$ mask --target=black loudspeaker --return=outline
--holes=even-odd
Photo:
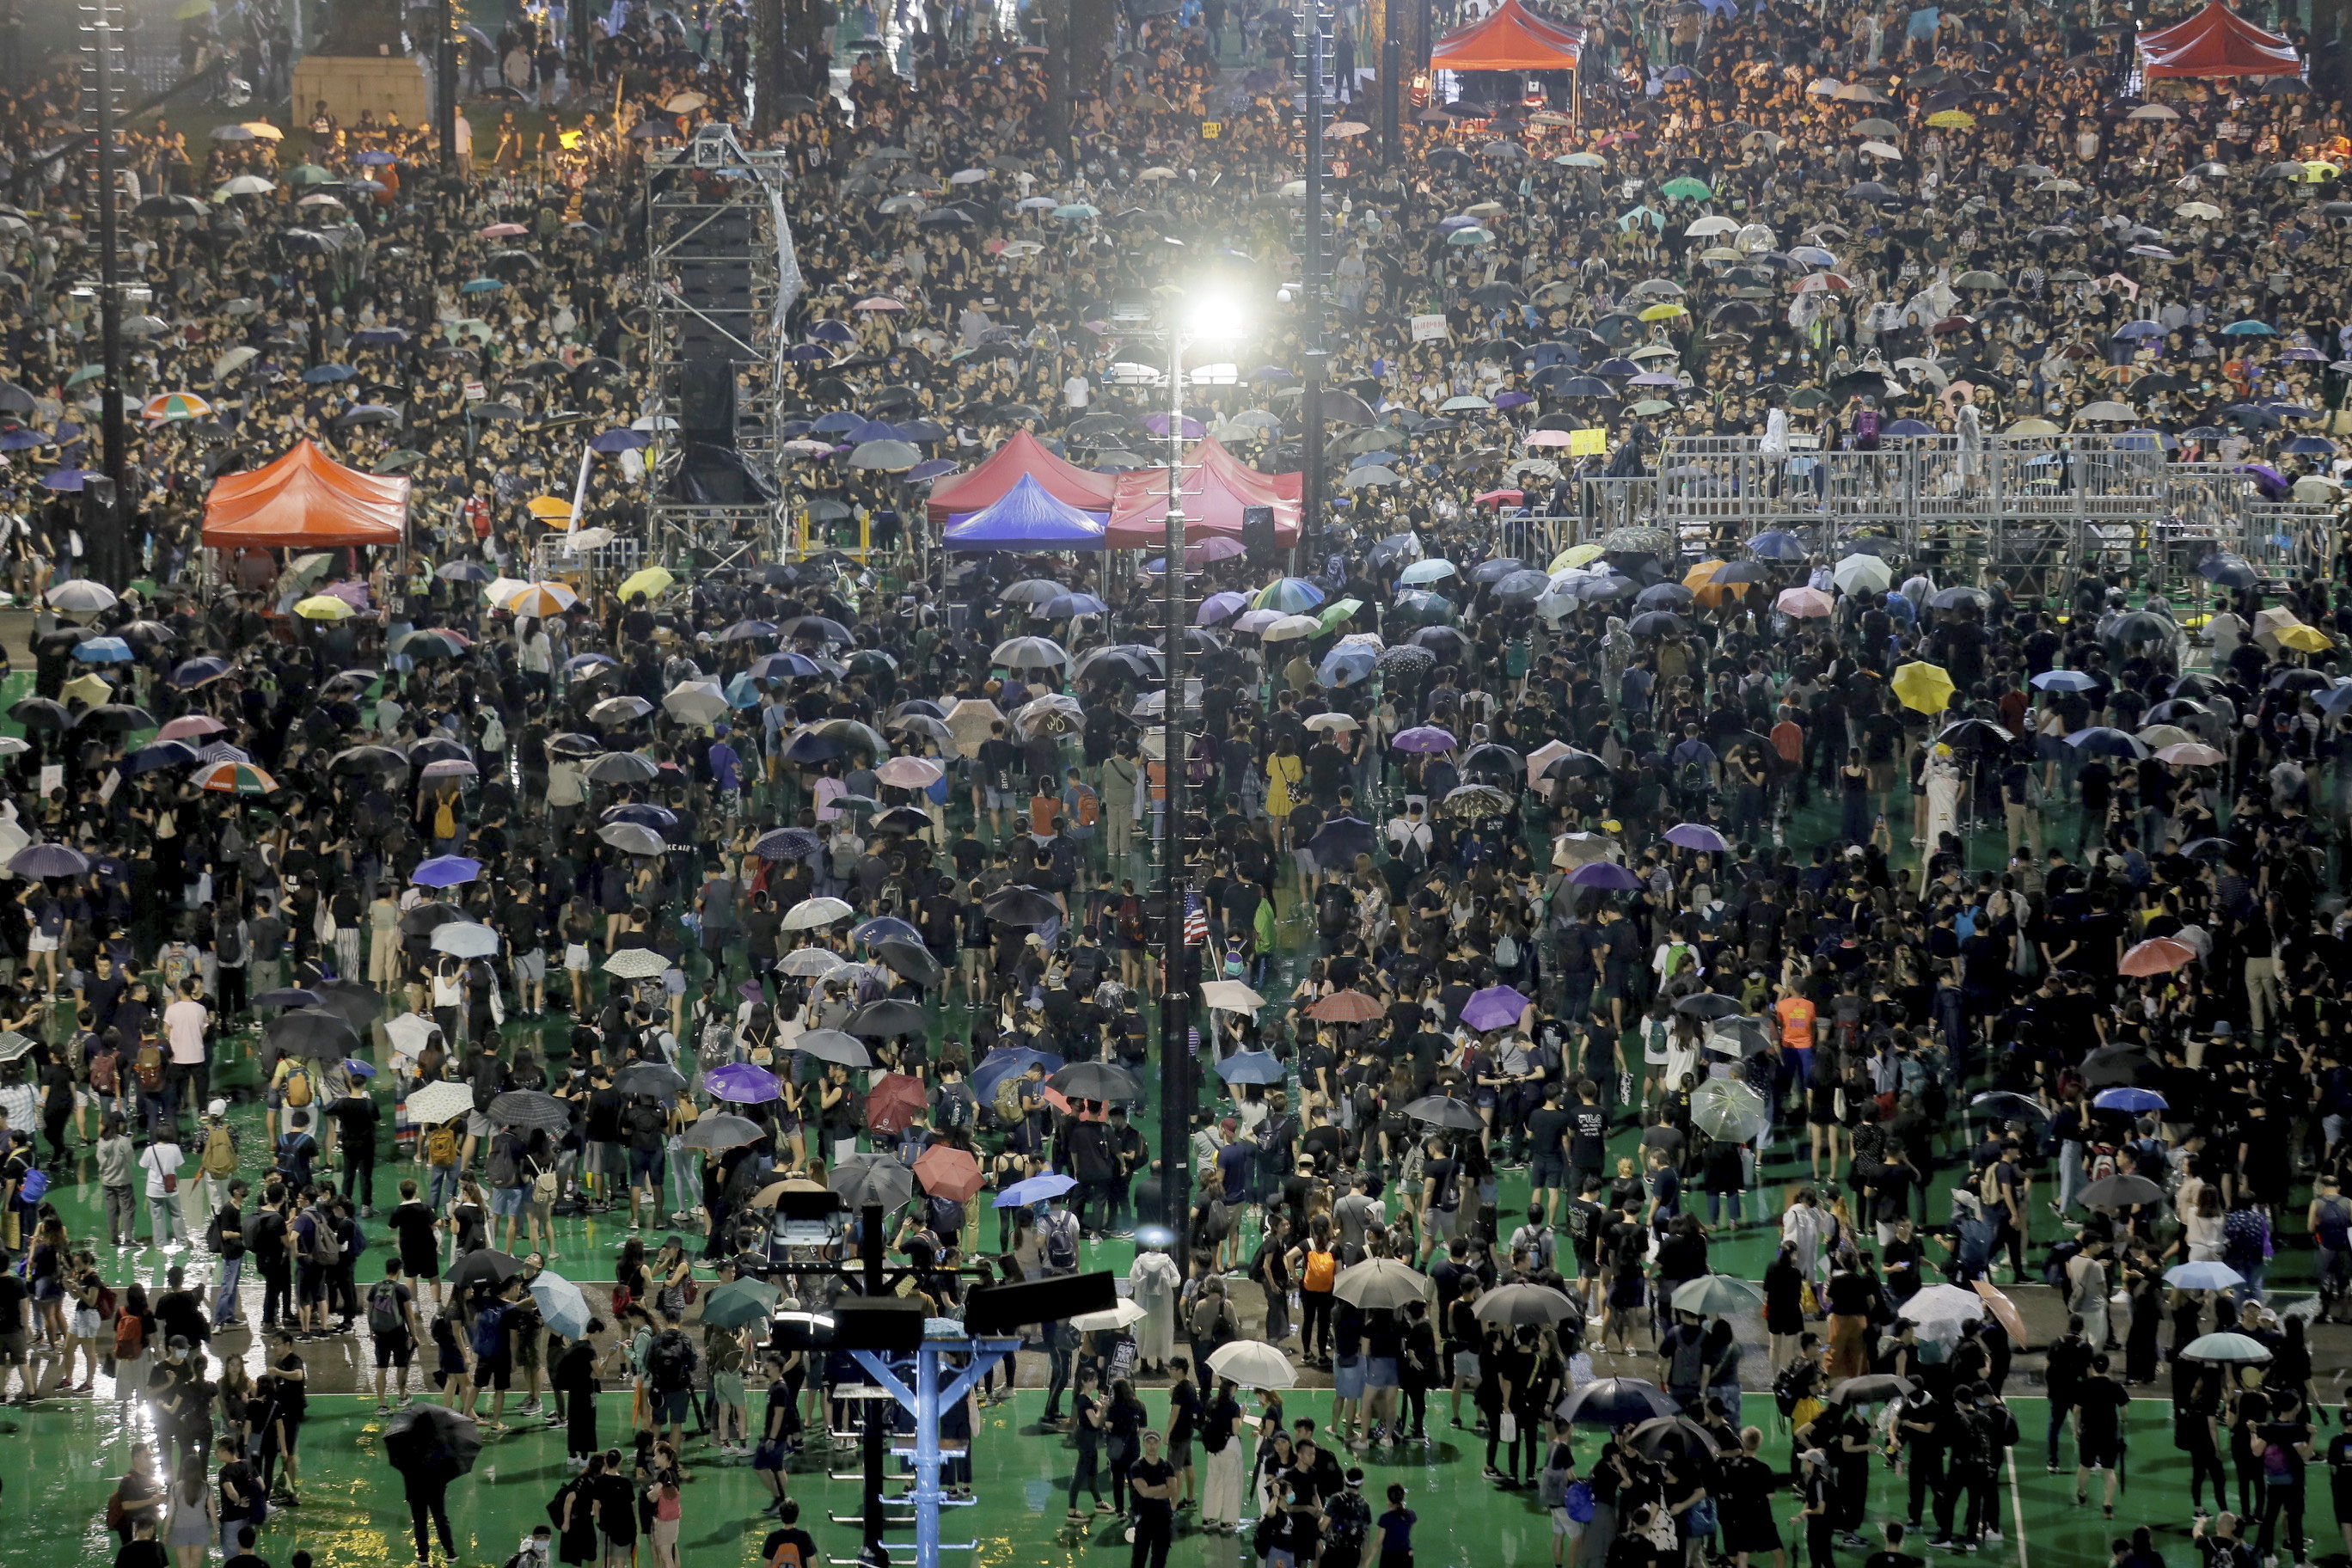
[[[715,353],[692,360],[681,388],[683,405],[678,411],[679,423],[686,438],[731,448],[733,445],[734,405],[734,379],[731,363]]]
[[[919,1299],[885,1298],[873,1300],[845,1299],[837,1301],[833,1310],[834,1323],[832,1344],[836,1349],[895,1352],[917,1350],[922,1342],[925,1319],[924,1303]]]
[[[1014,1332],[1024,1325],[1055,1321],[1088,1312],[1112,1310],[1116,1301],[1114,1277],[1108,1270],[1027,1282],[977,1287],[968,1296],[965,1321],[966,1331],[974,1335],[1003,1335]]]
[[[1272,563],[1277,549],[1273,508],[1267,505],[1252,505],[1243,508],[1241,539],[1248,563],[1254,566],[1266,566]]]

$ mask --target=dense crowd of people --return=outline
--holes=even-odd
[[[487,1439],[560,1426],[570,1463],[543,1541],[562,1562],[677,1561],[687,1461],[749,1466],[777,1514],[762,1561],[810,1564],[793,1473],[865,1419],[853,1363],[809,1329],[878,1247],[942,1319],[981,1281],[1121,1271],[1120,1310],[1037,1328],[942,1424],[964,1446],[986,1407],[1034,1383],[1073,1452],[1066,1522],[1118,1515],[1155,1568],[1186,1512],[1271,1563],[1410,1559],[1415,1513],[1376,1468],[1459,1428],[1497,1488],[1533,1491],[1565,1564],[1998,1544],[2008,1450],[2042,1441],[2136,1564],[2191,1525],[2210,1558],[2308,1557],[2308,1470],[2352,1487],[2348,1439],[2321,1439],[2310,1338],[2352,1288],[2343,1045],[2344,595],[2332,547],[2281,571],[2210,551],[2193,602],[2128,568],[2042,585],[1937,580],[1942,557],[1833,539],[1787,506],[1699,562],[1671,531],[1497,528],[1495,504],[1575,511],[1568,433],[1599,426],[1622,473],[1673,433],[1762,436],[1799,480],[1810,434],[1832,448],[2127,404],[2178,457],[2262,461],[2274,484],[2332,477],[2342,217],[2303,163],[2352,151],[2315,95],[2229,81],[2126,96],[2089,16],[1591,13],[1580,101],[1418,111],[1395,169],[1346,139],[1328,300],[1334,502],[1284,558],[1224,537],[1187,552],[1179,742],[1169,743],[1160,575],[1129,553],[941,555],[908,468],[856,461],[880,439],[967,467],[1025,429],[1083,466],[1129,469],[1203,438],[1292,472],[1307,321],[1273,290],[1297,275],[1286,30],[1259,26],[1228,68],[1222,9],[1144,22],[1056,145],[1041,57],[986,32],[908,80],[872,58],[782,118],[800,296],[782,367],[747,374],[784,408],[790,508],[877,548],[575,573],[550,531],[645,531],[651,439],[637,282],[644,160],[743,103],[740,33],[633,15],[602,72],[623,90],[561,135],[506,117],[446,184],[428,129],[364,121],[131,132],[137,588],[93,584],[76,488],[98,466],[87,168],[75,157],[13,162],[1,311],[11,586],[41,612],[8,751],[0,1006],[0,1393],[137,1405],[152,1434],[106,1507],[126,1563],[249,1562],[299,1507],[313,1342],[362,1344],[422,1562],[457,1556],[446,1496]],[[413,484],[404,552],[203,550],[205,488],[301,440]],[[1153,429],[1112,304],[1174,283],[1261,302],[1241,375]],[[2166,1398],[2196,1512],[2117,1494],[2133,1401]],[[1184,947],[1162,945],[1170,752],[1185,777]],[[1160,1145],[1158,1058],[1179,1051],[1199,1074],[1185,1143]],[[0,104],[12,147],[73,107],[70,72]],[[2046,1434],[2005,1404],[2015,1355],[2042,1355]],[[2047,1286],[2063,1331],[2032,1334],[2002,1284]],[[1302,1373],[1332,1388],[1327,1422],[1282,1408]],[[1186,1037],[1158,1037],[1169,989],[1192,1005]]]

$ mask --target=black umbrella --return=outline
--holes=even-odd
[[[341,1015],[322,1008],[303,1008],[283,1013],[266,1026],[266,1036],[270,1046],[283,1055],[316,1060],[340,1060],[357,1051],[362,1047],[357,1034]]]
[[[816,1059],[856,1068],[871,1066],[871,1055],[865,1044],[856,1037],[835,1029],[822,1029],[804,1032],[793,1042],[793,1048]]]
[[[853,1154],[844,1158],[828,1177],[828,1187],[854,1209],[876,1205],[892,1210],[910,1201],[915,1181],[909,1169],[889,1154]]]
[[[1126,1068],[1106,1062],[1079,1062],[1067,1065],[1050,1076],[1046,1082],[1069,1099],[1105,1102],[1139,1100],[1142,1090],[1134,1075]]]
[[[1446,1096],[1430,1095],[1412,1100],[1405,1108],[1404,1113],[1410,1118],[1433,1126],[1465,1131],[1479,1131],[1484,1124],[1475,1107],[1465,1101]]]
[[[1704,992],[1685,996],[1675,1004],[1675,1011],[1686,1016],[1709,1020],[1739,1016],[1743,1011],[1738,999],[1718,993]]]
[[[2117,1173],[2090,1184],[2077,1194],[2078,1201],[2092,1209],[2117,1209],[2160,1203],[2166,1195],[2163,1187],[2148,1178],[2130,1173]]]
[[[1013,885],[1003,889],[984,902],[983,910],[992,921],[1008,925],[1031,926],[1061,918],[1063,911],[1049,896],[1027,885]]]
[[[924,1033],[928,1024],[920,1005],[902,999],[888,998],[870,1003],[856,1010],[843,1025],[844,1031],[855,1036],[876,1038]]]
[[[342,1017],[358,1032],[367,1032],[382,1015],[383,997],[374,988],[361,982],[345,979],[332,979],[320,982],[315,986],[319,1005]]]
[[[494,1122],[519,1128],[535,1127],[546,1130],[551,1137],[562,1137],[569,1129],[571,1118],[568,1107],[559,1099],[541,1091],[520,1089],[502,1092],[491,1100],[487,1112]]]
[[[471,1471],[484,1444],[479,1429],[474,1418],[445,1406],[426,1404],[412,1405],[395,1413],[385,1425],[383,1439],[386,1458],[397,1472],[423,1482],[446,1482]]]
[[[400,918],[400,929],[405,935],[429,936],[442,925],[468,918],[460,907],[443,900],[431,900],[418,904]]]
[[[663,1100],[675,1100],[686,1089],[685,1079],[673,1068],[658,1063],[638,1063],[625,1069],[614,1080],[614,1088],[625,1095],[643,1096]]]
[[[1352,867],[1357,856],[1372,854],[1377,837],[1370,823],[1352,816],[1334,816],[1326,819],[1318,828],[1307,847],[1318,866],[1328,870]]]
[[[444,1281],[451,1285],[462,1287],[483,1281],[499,1285],[520,1273],[522,1262],[509,1255],[483,1247],[467,1253],[457,1258],[443,1275]]]
[[[936,958],[921,944],[901,937],[887,939],[874,946],[873,956],[877,962],[920,987],[928,988],[939,984],[943,978],[943,970]]]
[[[683,1148],[719,1151],[751,1144],[768,1135],[766,1130],[750,1119],[730,1114],[704,1115],[684,1132],[680,1140]]]

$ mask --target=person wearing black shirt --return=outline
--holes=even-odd
[[[1203,1416],[1203,1403],[1200,1393],[1189,1377],[1190,1363],[1183,1358],[1175,1358],[1171,1363],[1176,1378],[1169,1392],[1170,1410],[1164,1456],[1175,1473],[1181,1475],[1184,1486],[1182,1506],[1192,1506],[1198,1492],[1192,1449]]]
[[[1548,1226],[1553,1222],[1559,1194],[1567,1180],[1568,1153],[1563,1140],[1577,1124],[1577,1114],[1562,1107],[1559,1085],[1553,1085],[1542,1104],[1528,1116],[1530,1194],[1541,1194],[1543,1221]]]
[[[2075,1502],[2080,1505],[2087,1501],[2087,1481],[2093,1469],[2105,1472],[2103,1515],[2112,1520],[2123,1446],[2123,1411],[2129,1402],[2128,1391],[2107,1375],[2111,1361],[2105,1353],[2094,1354],[2074,1396],[2079,1415]]]
[[[2259,1559],[2271,1560],[2280,1517],[2285,1516],[2289,1560],[2301,1563],[2305,1557],[2306,1467],[2314,1457],[2310,1428],[2300,1402],[2284,1388],[2273,1394],[2277,1407],[2272,1419],[2256,1429],[2250,1445],[2263,1470],[2262,1521],[2256,1552]],[[2113,1496],[2111,1469],[2109,1498]]]
[[[1161,1434],[1148,1430],[1141,1435],[1141,1457],[1129,1468],[1128,1481],[1133,1496],[1134,1541],[1129,1568],[1165,1568],[1172,1535],[1176,1469],[1164,1456]]]
[[[798,1527],[800,1506],[796,1500],[787,1499],[778,1505],[779,1527],[769,1532],[761,1550],[761,1562],[769,1568],[815,1568],[821,1561],[814,1537]]]

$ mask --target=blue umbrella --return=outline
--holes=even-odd
[[[69,493],[80,491],[83,488],[85,470],[76,468],[67,468],[44,475],[40,482],[45,488],[53,491]]]
[[[2095,689],[2097,682],[2083,672],[2072,669],[2055,668],[2032,677],[2030,683],[2036,688],[2046,691],[2080,692]]]
[[[885,916],[869,920],[853,928],[850,933],[853,939],[872,945],[889,939],[898,938],[921,944],[923,939],[919,929],[900,919]]]
[[[2352,710],[2352,681],[2347,681],[2314,695],[2313,700],[2317,706],[2332,716],[2341,717],[2347,710]]]
[[[182,689],[192,689],[227,674],[230,667],[226,660],[216,657],[205,656],[184,661],[174,668],[168,678],[170,684]]]
[[[37,430],[20,426],[0,433],[0,450],[12,451],[30,449],[45,444],[48,438]]]
[[[1248,595],[1232,591],[1223,591],[1206,595],[1196,611],[1196,624],[1204,626],[1213,625],[1233,616],[1248,607]]]
[[[448,563],[436,569],[435,575],[445,581],[483,583],[492,581],[497,574],[481,562],[461,560]],[[606,655],[582,655],[580,658],[598,658],[606,663],[617,662]],[[576,659],[566,664],[567,670],[581,660]]]
[[[72,656],[77,661],[95,663],[128,662],[133,658],[133,653],[127,642],[118,637],[103,637],[88,639],[75,646]]]
[[[585,1336],[593,1315],[584,1295],[577,1285],[550,1271],[543,1270],[531,1279],[530,1289],[546,1328],[566,1339],[577,1340]]]
[[[2209,556],[2200,562],[2197,570],[2201,577],[2218,585],[2234,589],[2251,588],[2260,581],[2260,575],[2251,563],[2237,555],[2222,552]]]
[[[1335,648],[1326,656],[1317,671],[1317,680],[1326,688],[1339,688],[1360,683],[1370,677],[1376,666],[1378,655],[1372,648],[1360,645],[1351,645]]]
[[[1793,534],[1784,531],[1771,530],[1747,540],[1746,547],[1749,553],[1759,559],[1790,561],[1802,560],[1808,552],[1802,542]]]
[[[2118,1087],[2103,1090],[2095,1097],[2093,1103],[2096,1109],[2135,1113],[2168,1109],[2168,1102],[2159,1092],[2135,1087]]]
[[[1458,570],[1451,561],[1441,558],[1429,558],[1411,563],[1400,574],[1397,580],[1401,585],[1418,585],[1432,583],[1457,574]]]
[[[607,455],[645,448],[650,445],[651,437],[646,432],[622,427],[606,430],[593,437],[588,444],[591,449]]]
[[[363,166],[382,166],[395,163],[399,161],[394,153],[379,150],[367,150],[354,155],[353,162]]]
[[[1283,1083],[1286,1078],[1286,1070],[1283,1063],[1270,1052],[1260,1050],[1238,1051],[1216,1063],[1216,1072],[1227,1084],[1248,1084],[1269,1085]]]
[[[488,278],[476,278],[467,281],[460,286],[461,294],[475,295],[503,290],[506,286],[500,279]]]
[[[2067,742],[2088,754],[2144,759],[2150,754],[2148,748],[2135,736],[2120,730],[2105,726],[2091,726],[2065,737]]]
[[[752,677],[746,674],[738,674],[725,685],[724,693],[730,706],[737,709],[750,709],[758,706],[761,695]]]
[[[372,1079],[378,1071],[374,1066],[358,1058],[345,1058],[341,1065],[348,1075],[362,1079]]]
[[[2167,329],[2159,322],[2153,321],[2137,321],[2126,324],[2113,335],[2117,340],[2133,340],[2160,338],[2166,335]]]
[[[30,878],[81,876],[89,869],[89,862],[85,856],[67,846],[52,842],[41,842],[27,846],[9,860],[8,868],[17,876]]]
[[[1635,874],[1624,867],[1610,861],[1593,861],[1579,867],[1570,873],[1568,879],[1573,885],[1615,891],[1631,891],[1639,889],[1643,884]]]
[[[300,379],[306,383],[315,384],[331,384],[351,379],[357,374],[352,366],[338,363],[329,363],[309,368],[303,372]]]
[[[1074,1178],[1058,1173],[1047,1173],[1014,1183],[1000,1191],[993,1202],[993,1206],[1001,1209],[1029,1206],[1066,1194],[1074,1189],[1077,1184]]]
[[[752,663],[749,674],[755,679],[779,679],[814,676],[823,673],[821,667],[806,656],[793,652],[783,652],[763,656]]]
[[[1058,595],[1044,604],[1037,613],[1046,619],[1056,620],[1081,615],[1100,615],[1106,613],[1108,606],[1098,597],[1084,593],[1071,593]]]
[[[1026,1047],[1000,1047],[991,1051],[969,1076],[975,1098],[983,1104],[992,1100],[997,1083],[1007,1076],[1023,1073],[1032,1063],[1042,1065],[1048,1074],[1063,1066],[1063,1059],[1057,1056]]]
[[[196,749],[182,742],[174,740],[161,742],[131,753],[122,765],[127,775],[135,775],[163,768],[193,764],[201,760]]]
[[[822,847],[821,841],[812,830],[796,827],[782,827],[763,834],[753,845],[753,852],[762,858],[776,861],[802,858],[815,853]]]
[[[436,888],[446,888],[473,881],[479,876],[482,867],[478,860],[457,856],[438,856],[421,861],[412,874],[411,880],[415,885]]]
[[[2166,1283],[2177,1289],[2214,1290],[2233,1289],[2244,1283],[2244,1278],[2237,1270],[2219,1261],[2201,1261],[2179,1264],[2168,1270],[2164,1277]]]

